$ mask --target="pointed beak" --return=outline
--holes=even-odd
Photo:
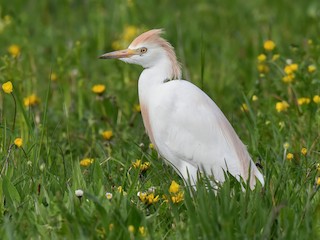
[[[128,58],[132,56],[137,54],[138,53],[134,50],[130,49],[124,49],[126,50],[121,50],[108,53],[106,53],[100,56],[99,59],[115,59],[124,58]]]

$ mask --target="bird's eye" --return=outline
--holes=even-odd
[[[147,48],[143,47],[141,48],[140,49],[140,53],[142,54],[147,52]]]

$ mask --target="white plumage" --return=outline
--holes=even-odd
[[[105,54],[100,57],[105,59],[118,58],[123,61],[140,65],[144,67],[139,79],[139,98],[143,120],[145,126],[150,139],[162,157],[171,163],[185,180],[189,180],[194,184],[197,180],[197,171],[205,171],[207,175],[213,173],[214,179],[222,183],[225,179],[224,171],[227,171],[239,180],[243,178],[247,182],[250,170],[250,187],[254,188],[257,178],[264,186],[264,178],[251,159],[247,150],[224,115],[214,102],[201,90],[190,82],[183,80],[178,80],[182,74],[172,46],[160,36],[161,30],[155,29],[144,33],[137,37],[130,45],[128,49]]]

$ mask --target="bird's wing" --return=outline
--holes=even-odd
[[[239,179],[240,176],[247,181],[249,169],[251,168],[251,180],[250,185],[255,186],[255,174],[263,184],[263,178],[261,174],[253,163],[245,147],[224,115],[214,102],[203,92],[194,85],[186,81],[180,80],[176,80],[162,84],[155,92],[151,94],[150,103],[148,109],[151,128],[153,135],[154,141],[161,155],[174,165],[185,177],[185,166],[195,169],[202,169],[209,173],[213,173],[216,180],[220,181],[224,181],[224,171],[228,171],[234,176]]]

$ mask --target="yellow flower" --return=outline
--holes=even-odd
[[[9,81],[7,82],[3,84],[2,83],[2,88],[4,92],[8,94],[12,93],[13,89],[13,86],[11,81]]]
[[[282,79],[282,81],[286,83],[290,83],[294,80],[295,76],[293,73],[288,74],[290,75],[285,75]]]
[[[307,153],[307,148],[303,147],[301,150],[301,154],[305,156]]]
[[[37,105],[40,101],[38,97],[34,94],[33,94],[29,96],[25,98],[24,99],[24,104],[26,107],[33,106]]]
[[[87,167],[91,165],[94,161],[94,159],[90,158],[86,158],[80,161],[80,166],[85,167]]]
[[[56,81],[57,79],[57,74],[53,72],[52,72],[50,76],[50,80],[52,81]]]
[[[259,63],[265,62],[267,58],[265,54],[261,54],[259,55],[258,55],[257,59]]]
[[[9,46],[8,51],[12,57],[18,57],[20,55],[20,51],[21,51],[19,46],[15,44],[13,44]]]
[[[14,144],[18,147],[21,147],[23,143],[23,142],[22,138],[17,138],[14,140]]]
[[[124,191],[122,187],[123,186],[119,186],[117,189],[118,192],[120,193],[124,193]]]
[[[133,225],[129,225],[128,227],[128,231],[131,233],[134,233],[135,231],[135,229]]]
[[[309,65],[308,68],[308,72],[311,73],[315,72],[316,70],[316,69],[315,65]]]
[[[139,104],[135,104],[133,108],[135,112],[141,112],[141,108]]]
[[[286,157],[287,159],[287,160],[291,161],[294,157],[295,156],[291,153],[288,153]]]
[[[320,164],[318,162],[316,165],[316,168],[319,172],[320,170]]]
[[[319,187],[320,183],[320,177],[317,177],[316,182],[316,183]]]
[[[180,188],[180,185],[176,182],[173,180],[169,188],[169,192],[171,193],[175,193],[174,194],[179,192]]]
[[[275,61],[280,58],[280,55],[278,54],[274,54],[272,57],[272,61]]]
[[[264,42],[264,49],[267,51],[271,51],[276,47],[275,43],[271,40],[268,40]]]
[[[240,108],[242,112],[248,112],[248,107],[246,103],[243,103]]]
[[[143,192],[138,192],[137,195],[142,202],[146,202],[145,201],[147,197],[147,193]]]
[[[288,107],[289,109],[289,104],[285,101],[280,101],[282,102],[277,102],[276,105],[276,107],[275,107],[278,113],[279,112],[287,111]]]
[[[319,104],[320,102],[320,96],[318,95],[316,95],[313,97],[313,101],[317,104]]]
[[[259,73],[268,73],[269,72],[269,68],[266,64],[262,63],[260,64],[258,64],[257,68]]]
[[[92,92],[96,93],[94,94],[99,94],[99,95],[103,94],[106,89],[105,85],[99,84],[95,85],[92,87]]]
[[[115,224],[111,223],[109,225],[109,230],[112,231],[114,227],[114,225]]]
[[[102,132],[102,136],[105,140],[109,140],[113,137],[113,133],[112,130],[109,130]]]
[[[257,101],[258,99],[259,98],[255,95],[252,96],[252,101]]]
[[[291,145],[287,142],[286,141],[283,145],[284,150],[285,149],[288,149],[290,146]]]
[[[140,226],[139,228],[139,232],[143,237],[146,236],[146,231],[144,226]]]
[[[171,196],[171,199],[173,203],[178,203],[184,200],[184,193],[183,192],[179,192],[173,196]]]
[[[297,71],[298,69],[298,64],[294,63],[291,64],[287,65],[286,65],[284,69],[284,72],[288,75],[289,75]]]
[[[150,143],[149,146],[150,149],[154,149],[154,144],[152,143]]]
[[[132,163],[132,166],[135,168],[140,168],[141,163],[141,159],[137,159],[136,161]]]
[[[309,104],[311,100],[309,99],[311,98],[307,98],[303,97],[301,98],[299,98],[297,99],[298,105]]]
[[[153,204],[159,201],[159,195],[155,196],[154,193],[151,193],[147,195],[146,198],[146,203],[150,205],[151,204]]]
[[[144,162],[144,163],[140,165],[140,170],[143,172],[149,169],[151,164],[149,163],[151,162]]]
[[[125,41],[129,42],[127,41],[132,41],[132,39],[136,36],[138,32],[138,28],[134,26],[130,25],[131,26],[126,26],[122,35],[122,37]]]

